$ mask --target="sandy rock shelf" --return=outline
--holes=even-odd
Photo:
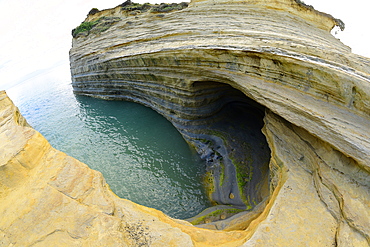
[[[101,173],[51,147],[42,135],[30,127],[4,91],[0,93],[0,213],[0,246],[346,246],[370,246],[370,59],[352,54],[351,49],[329,34],[334,25],[342,25],[339,20],[292,0],[256,1],[208,0],[191,2],[187,8],[161,13],[135,10],[134,14],[122,6],[90,14],[85,22],[95,21],[107,16],[97,30],[75,35],[70,53],[72,83],[75,93],[99,98],[135,101],[151,107],[171,121],[188,142],[215,167],[224,159],[225,170],[210,170],[209,196],[220,204],[230,204],[249,209],[222,221],[204,221],[197,227],[186,221],[173,219],[160,212],[118,197],[110,190]],[[240,184],[236,186],[226,186],[225,177]]]

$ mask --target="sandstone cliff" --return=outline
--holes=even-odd
[[[370,240],[370,113],[370,60],[351,53],[350,49],[329,33],[335,25],[343,26],[340,21],[303,4],[299,1],[287,0],[256,1],[207,0],[191,2],[187,8],[161,13],[119,6],[110,10],[92,11],[85,22],[94,22],[90,30],[75,35],[70,53],[72,81],[75,93],[110,99],[132,100],[151,107],[169,119],[191,145],[207,160],[209,195],[214,202],[248,210],[224,220],[221,215],[196,227],[185,221],[172,219],[157,210],[146,208],[116,197],[109,189],[100,173],[52,148],[40,134],[30,128],[3,92],[0,98],[1,112],[0,143],[0,213],[5,216],[0,220],[0,242],[3,246],[48,245],[56,243],[60,245],[186,246],[370,246]]]
[[[330,34],[330,30],[337,25],[344,29],[344,24],[331,16],[317,11],[299,1],[288,0],[260,1],[240,1],[221,0],[217,1],[192,1],[188,7],[179,11],[164,13],[142,10],[137,5],[130,9],[118,7],[89,15],[85,21],[99,21],[103,16],[120,19],[106,32],[86,33],[74,39],[70,55],[73,86],[76,93],[109,99],[132,100],[146,105],[165,115],[207,162],[207,177],[209,197],[215,203],[260,212],[278,189],[280,183],[289,184],[285,179],[285,168],[288,176],[302,180],[289,165],[302,166],[314,182],[303,187],[310,188],[319,201],[330,208],[328,200],[334,196],[340,205],[342,194],[336,195],[338,177],[329,183],[329,177],[319,165],[323,163],[335,171],[340,162],[354,164],[365,178],[369,170],[369,60],[351,53],[350,49]],[[202,227],[228,229],[226,222],[210,224],[209,220],[192,222],[203,223]],[[297,214],[309,206],[296,198],[287,200],[291,208],[293,199],[297,204]],[[340,212],[333,213],[337,233],[343,219]],[[321,158],[318,148],[328,147],[330,155]],[[305,136],[309,136],[323,143],[314,147]],[[313,150],[311,154],[304,154],[309,147]],[[276,153],[282,147],[286,153]],[[321,190],[333,194],[324,196]],[[310,205],[319,213],[318,206]],[[260,131],[264,124],[264,136]],[[310,218],[309,213],[302,218]],[[304,190],[297,194],[303,196]]]
[[[0,91],[0,186],[0,246],[192,246],[196,243],[213,244],[227,244],[240,245],[247,234],[241,231],[225,232],[213,232],[195,228],[188,222],[172,219],[157,210],[144,207],[118,197],[111,192],[100,172],[89,169],[86,165],[59,151],[52,148],[42,135],[30,127],[4,91]]]

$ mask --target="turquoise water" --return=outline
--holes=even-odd
[[[140,204],[158,209],[173,217],[180,218],[187,218],[193,216],[209,206],[201,182],[201,177],[204,172],[205,167],[196,154],[189,147],[177,130],[163,117],[151,109],[135,103],[120,101],[107,101],[73,94],[68,72],[63,65],[53,70],[28,80],[8,90],[8,94],[31,126],[43,134],[52,146],[76,158],[102,173],[113,191],[119,196],[133,201]]]

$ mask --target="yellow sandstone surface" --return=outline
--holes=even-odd
[[[53,149],[42,135],[30,127],[3,90],[0,95],[0,137],[1,141],[0,148],[1,152],[0,167],[0,216],[0,246],[175,246],[212,245],[236,246],[240,245],[246,237],[247,233],[242,231],[227,232],[206,230],[197,228],[186,222],[172,219],[159,211],[141,206],[127,200],[119,198],[110,190],[100,172],[92,170],[84,164],[60,151]]]
[[[140,15],[120,12],[120,8],[102,11],[96,15],[112,15],[123,19],[102,33],[82,35],[74,39],[70,54],[72,79],[75,92],[110,99],[118,96],[117,89],[130,93],[131,100],[143,102],[162,113],[170,120],[175,119],[171,110],[189,106],[193,109],[200,109],[200,104],[192,95],[194,82],[204,81],[228,84],[265,107],[263,132],[271,151],[269,167],[268,196],[254,210],[226,222],[222,230],[214,230],[214,225],[196,227],[185,221],[170,218],[158,210],[147,208],[117,197],[109,188],[101,174],[75,159],[51,147],[42,135],[31,128],[3,91],[0,96],[0,246],[346,246],[370,246],[370,60],[351,53],[350,49],[328,33],[338,21],[329,16],[306,7],[292,0],[256,0],[234,1],[192,1],[189,7],[180,11],[162,14],[144,13]],[[191,119],[191,112],[178,110],[176,119]],[[151,98],[163,99],[160,104]]]

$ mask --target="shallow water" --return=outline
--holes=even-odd
[[[201,180],[205,167],[196,154],[189,147],[177,130],[163,117],[151,109],[135,103],[120,101],[107,101],[73,94],[68,72],[64,65],[32,78],[8,90],[8,94],[31,126],[43,134],[52,146],[76,158],[102,173],[113,191],[119,196],[133,201],[140,204],[158,209],[173,217],[180,218],[187,218],[193,216],[210,205],[204,193]]]

